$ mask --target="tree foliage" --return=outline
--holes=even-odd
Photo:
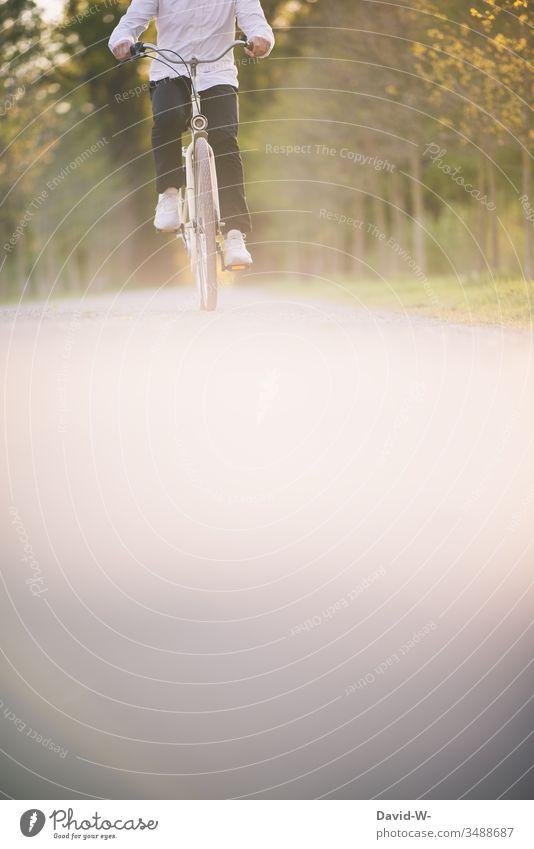
[[[352,274],[379,275],[414,273],[414,264],[424,275],[460,269],[465,275],[480,270],[532,276],[533,192],[531,185],[533,50],[528,0],[399,0],[395,4],[360,0],[263,0],[264,9],[276,32],[277,46],[269,61],[250,61],[239,57],[242,146],[255,225],[256,267],[299,270],[310,274],[339,270]],[[127,0],[66,0],[62,18],[56,25],[44,22],[33,0],[5,0],[0,7],[0,26],[3,36],[0,93],[0,221],[3,233],[0,282],[4,296],[84,287],[144,284],[179,279],[185,262],[174,240],[157,238],[151,225],[154,197],[147,70],[141,62],[117,66],[106,45],[111,30],[128,5]],[[464,188],[466,184],[493,201],[497,215]],[[432,159],[427,153],[436,147],[445,153]],[[385,249],[389,239],[403,250]]]

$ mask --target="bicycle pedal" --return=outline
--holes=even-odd
[[[235,272],[236,271],[241,271],[245,270],[251,266],[248,264],[244,264],[240,265],[226,266],[226,270]]]

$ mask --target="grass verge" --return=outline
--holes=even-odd
[[[295,275],[282,281],[275,279],[271,282],[260,276],[257,283],[281,290],[285,293],[296,297],[325,298],[338,302],[350,303],[357,307],[390,310],[406,314],[424,316],[457,323],[498,325],[515,328],[534,329],[534,284],[515,279],[491,279],[476,277],[459,280],[449,277],[437,277],[421,280],[410,276],[387,281],[354,280],[348,277],[337,277],[330,279],[309,275]]]

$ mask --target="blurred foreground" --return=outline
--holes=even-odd
[[[3,564],[1,733],[3,793],[18,798],[186,798],[243,797],[528,798],[531,741],[531,592],[534,400],[532,337],[526,333],[454,326],[317,300],[305,303],[253,290],[223,290],[219,314],[199,314],[192,291],[164,290],[5,308],[0,313],[5,440],[1,455]]]

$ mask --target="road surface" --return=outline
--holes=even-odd
[[[3,308],[0,312],[2,366],[2,639],[0,711],[2,792],[10,798],[57,798],[527,798],[532,775],[532,631],[534,356],[532,335],[495,328],[457,326],[316,300],[300,301],[258,290],[227,288],[216,314],[199,314],[190,290],[143,291]]]

